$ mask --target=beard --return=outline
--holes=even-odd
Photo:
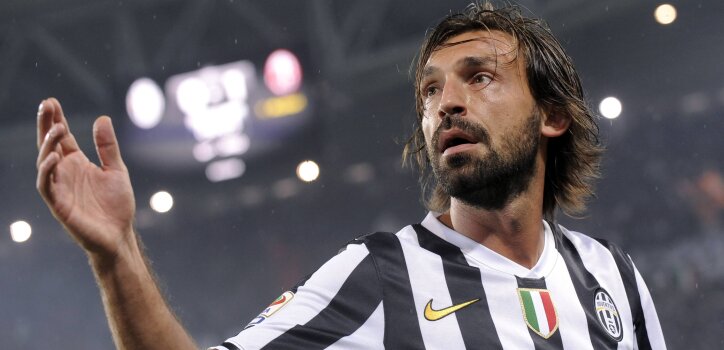
[[[432,142],[427,147],[434,175],[438,185],[448,195],[474,207],[487,210],[500,210],[527,189],[535,173],[536,156],[539,147],[540,123],[541,117],[539,109],[535,107],[520,133],[503,135],[500,149],[493,148],[489,135],[484,128],[463,118],[446,116],[434,134]],[[440,133],[454,127],[474,137],[488,149],[488,154],[481,156],[472,152],[462,152],[448,156],[443,160],[437,146]]]

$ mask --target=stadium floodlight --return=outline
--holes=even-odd
[[[169,192],[164,191],[160,191],[152,195],[150,199],[150,205],[153,210],[159,213],[165,213],[171,210],[174,203],[173,198]]]
[[[128,115],[132,122],[138,127],[144,129],[149,129],[154,127],[159,124],[163,116],[165,108],[165,101],[163,92],[159,86],[150,78],[140,78],[133,82],[129,88],[126,97],[126,107]]]
[[[32,231],[30,224],[25,221],[20,220],[15,222],[10,225],[10,232],[12,240],[17,243],[22,243],[27,241],[31,237]]]
[[[317,163],[311,160],[307,160],[300,163],[297,167],[296,171],[297,175],[302,181],[307,182],[311,182],[317,179],[320,173],[320,169]]]
[[[612,119],[618,118],[622,111],[622,104],[617,98],[613,97],[607,97],[600,102],[599,108],[600,112],[605,118]]]
[[[676,19],[677,15],[677,12],[675,7],[669,4],[662,4],[656,8],[655,13],[654,11],[654,16],[656,20],[659,24],[666,25],[673,23]]]

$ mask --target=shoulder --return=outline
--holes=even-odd
[[[283,294],[256,317],[236,336],[227,340],[241,348],[307,348],[313,343],[315,348],[325,348],[338,340],[348,337],[364,324],[377,309],[381,309],[382,295],[377,270],[368,247],[370,238],[361,238],[350,241],[344,248],[296,286]],[[370,327],[379,327],[383,323],[379,317],[375,317],[376,322],[371,322]],[[321,339],[318,334],[326,334]]]
[[[630,256],[618,245],[607,240],[598,238],[593,238],[585,234],[567,229],[561,225],[555,224],[556,247],[565,260],[567,264],[578,265],[584,267],[593,274],[601,278],[605,276],[618,276],[624,284],[631,285],[636,285],[635,278],[637,271]]]
[[[554,233],[556,240],[556,245],[559,250],[569,248],[573,248],[581,254],[581,256],[594,254],[611,254],[615,258],[625,258],[629,260],[628,255],[623,251],[621,247],[614,243],[607,240],[590,236],[586,234],[568,229],[559,224],[554,223]]]
[[[402,244],[410,243],[417,240],[417,237],[414,229],[410,226],[406,226],[396,233],[386,232],[375,232],[359,236],[347,243],[339,252],[340,255],[351,249],[356,250],[362,249],[375,257],[381,253],[397,251]]]
[[[369,242],[380,242],[391,243],[395,240],[399,240],[408,238],[411,232],[414,233],[413,225],[409,225],[402,228],[398,231],[394,233],[392,232],[382,232],[380,231],[361,235],[352,240],[348,242],[346,246],[352,245],[356,245],[365,244]]]

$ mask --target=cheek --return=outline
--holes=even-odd
[[[424,117],[421,122],[422,130],[425,137],[426,144],[430,145],[428,144],[432,141],[433,134],[436,129],[437,125],[436,126],[434,122],[430,121],[435,119],[436,118]]]
[[[424,102],[423,103],[424,110],[426,114],[430,112],[428,111],[432,111],[435,110],[436,105],[435,101],[431,98],[426,98]]]

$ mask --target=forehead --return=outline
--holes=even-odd
[[[498,62],[512,62],[517,57],[517,46],[514,37],[510,34],[495,30],[490,31],[484,30],[478,30],[455,35],[447,40],[433,51],[426,63],[425,67],[436,66],[434,67],[444,66],[446,62],[453,65],[458,58],[467,57],[480,57],[493,58]]]

